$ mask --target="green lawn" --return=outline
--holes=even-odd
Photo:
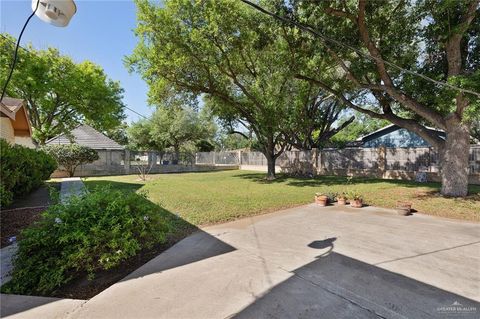
[[[306,179],[281,177],[270,183],[263,179],[265,175],[261,173],[235,170],[218,172],[151,175],[149,181],[143,182],[133,175],[125,176],[93,177],[84,180],[88,188],[109,184],[113,187],[129,191],[147,190],[149,199],[153,202],[159,204],[171,212],[176,213],[189,222],[196,225],[202,225],[221,222],[312,202],[315,192],[340,192],[348,190],[354,190],[362,194],[366,204],[383,207],[393,208],[397,200],[412,201],[414,209],[421,213],[453,218],[480,221],[480,186],[471,186],[470,191],[471,195],[465,199],[444,198],[438,195],[439,183],[419,184],[403,181],[366,179],[362,178],[354,179],[347,186],[345,177],[324,176],[314,179]]]

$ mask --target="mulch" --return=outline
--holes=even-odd
[[[15,236],[18,240],[21,230],[22,230],[30,225],[34,222],[39,220],[43,211],[48,207],[46,206],[42,206],[36,207],[19,208],[7,210],[2,210],[0,213],[0,229],[1,239],[0,248],[6,247],[14,242],[10,239]]]

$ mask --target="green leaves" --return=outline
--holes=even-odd
[[[44,50],[36,50],[29,45],[28,51],[20,49],[18,59],[12,79],[8,86],[7,95],[26,100],[30,118],[33,128],[34,137],[42,144],[48,139],[61,133],[68,132],[70,128],[82,122],[87,122],[95,128],[102,131],[114,128],[119,125],[124,117],[122,97],[123,91],[119,83],[109,79],[101,67],[89,61],[78,63],[73,62],[71,58],[60,54],[58,50],[51,48]],[[0,40],[0,74],[7,74],[7,70],[10,66],[14,47],[15,39],[4,33]]]
[[[96,272],[118,266],[125,260],[137,254],[140,250],[166,241],[167,235],[171,230],[170,223],[174,216],[147,200],[145,196],[130,192],[126,193],[105,188],[96,188],[92,192],[76,197],[72,197],[68,203],[51,206],[43,215],[41,221],[23,231],[20,237],[18,256],[15,262],[11,281],[2,287],[2,292],[22,294],[44,294],[52,292],[61,285],[86,272],[91,280]]]
[[[43,151],[27,148],[20,145],[11,145],[3,139],[0,139],[0,156],[1,160],[0,171],[0,202],[2,207],[10,204],[14,196],[25,195],[41,185],[43,181],[48,179],[57,166],[54,159]]]
[[[78,166],[82,164],[91,163],[99,159],[98,153],[94,150],[88,147],[84,146],[74,143],[70,144],[58,145],[49,145],[44,148],[45,152],[53,157],[57,162],[61,166],[73,177],[75,170]]]
[[[190,107],[182,107],[177,105],[170,107],[160,106],[157,109],[149,120],[142,120],[132,125],[129,130],[129,138],[132,148],[142,150],[152,150],[163,151],[170,147],[177,151],[188,143],[195,143],[205,139],[212,139],[216,131],[216,126],[210,116],[204,109],[199,113]]]

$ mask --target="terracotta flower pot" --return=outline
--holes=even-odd
[[[350,200],[350,206],[356,208],[361,208],[363,205],[363,200],[361,199],[354,199]]]
[[[397,201],[397,207],[396,209],[398,214],[401,215],[406,216],[410,214],[411,213],[411,209],[412,203],[409,202]]]
[[[315,198],[315,203],[321,206],[326,206],[328,202],[328,197],[325,195],[316,195]]]
[[[338,205],[346,205],[347,200],[345,199],[347,198],[337,198],[337,201]]]

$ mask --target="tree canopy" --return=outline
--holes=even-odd
[[[467,194],[468,178],[468,156],[469,132],[476,117],[480,116],[480,100],[477,95],[454,89],[449,84],[473,92],[480,92],[479,28],[478,17],[480,10],[479,0],[439,1],[431,0],[415,1],[383,1],[382,5],[364,0],[336,1],[266,1],[277,5],[268,11],[249,1],[241,1],[303,33],[294,44],[309,53],[299,60],[297,78],[307,81],[334,95],[350,108],[375,118],[386,120],[416,133],[439,150],[441,164],[442,194],[455,196]],[[448,134],[445,140],[428,130],[427,125],[442,129]]]
[[[33,136],[40,144],[44,144],[46,140],[61,133],[66,133],[73,127],[79,123],[86,123],[101,131],[106,131],[117,127],[124,118],[122,96],[123,90],[118,82],[109,79],[101,67],[89,61],[75,63],[70,57],[63,55],[56,49],[36,50],[30,45],[27,50],[22,49],[18,50],[18,58],[12,78],[7,89],[7,96],[25,99],[27,103],[27,109],[33,129]],[[2,75],[8,73],[12,61],[15,39],[7,34],[2,34],[0,38],[0,70]],[[7,80],[2,78],[1,82]]]
[[[288,145],[288,131],[299,118],[295,113],[302,109],[295,106],[295,99],[303,98],[300,92],[305,84],[293,77],[297,52],[290,49],[289,39],[295,36],[296,31],[285,27],[234,0],[219,0],[195,2],[184,0],[175,0],[165,1],[164,6],[157,6],[146,0],[138,0],[136,3],[138,24],[136,30],[139,42],[134,52],[126,61],[130,68],[140,73],[150,86],[150,100],[154,105],[178,95],[202,96],[211,110],[220,118],[244,126],[248,130],[253,132],[258,143],[268,162],[268,177],[275,178],[275,160]]]
[[[142,120],[132,124],[128,131],[130,145],[133,149],[142,150],[153,150],[162,152],[170,148],[178,155],[179,151],[195,148],[197,144],[202,145],[208,141],[212,141],[216,132],[216,126],[209,114],[203,110],[199,112],[188,106],[177,106],[169,107],[163,106],[157,108],[150,119]]]

